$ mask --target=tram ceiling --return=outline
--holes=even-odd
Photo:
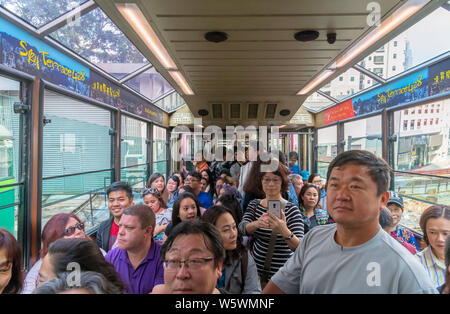
[[[259,104],[256,121],[270,120],[275,124],[282,124],[290,120],[311,92],[301,95],[297,93],[320,73],[329,68],[358,40],[367,33],[371,27],[368,22],[372,0],[319,0],[315,1],[297,0],[274,1],[270,0],[194,0],[190,1],[180,0],[95,0],[100,7],[155,67],[183,97],[194,116],[199,117],[199,110],[205,110],[209,113],[203,116],[203,125],[214,124],[214,121],[229,119],[239,112],[241,121],[251,121],[252,104]],[[154,55],[137,29],[133,19],[127,19],[120,8],[131,7],[139,10],[158,38],[173,62],[169,65]],[[380,17],[385,18],[406,2],[402,0],[377,0]],[[302,30],[314,30],[319,32],[317,39],[307,42],[297,41],[293,35]],[[218,43],[205,40],[205,34],[212,31],[226,32],[227,40]],[[171,72],[174,68],[183,76],[192,91],[192,95],[181,87]],[[330,76],[330,80],[357,62],[353,60]],[[276,104],[274,117],[267,116],[268,104]],[[217,104],[221,105],[222,119],[213,118],[214,107],[217,114]],[[336,33],[336,41],[331,44],[326,36],[331,33]],[[279,114],[282,109],[288,109],[289,113],[285,115]]]

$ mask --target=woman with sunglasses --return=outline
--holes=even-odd
[[[147,186],[149,188],[156,188],[159,192],[163,199],[165,203],[167,203],[169,199],[169,195],[165,184],[165,177],[160,173],[153,173],[150,177],[148,181]]]
[[[46,224],[42,232],[42,247],[40,251],[40,258],[29,271],[25,279],[24,287],[21,293],[24,294],[31,294],[37,286],[39,270],[41,266],[43,259],[47,253],[49,245],[58,239],[63,238],[86,238],[91,239],[85,234],[84,227],[84,223],[75,215],[71,213],[60,213],[52,217]],[[99,248],[103,255],[107,255],[105,251]]]
[[[166,204],[162,198],[159,192],[156,188],[150,188],[144,190],[143,194],[144,204],[151,208],[155,214],[155,229],[153,235],[156,242],[163,244],[166,238],[165,231],[168,225],[172,219],[172,208],[168,208]]]

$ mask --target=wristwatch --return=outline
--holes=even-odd
[[[284,240],[290,240],[294,237],[294,233],[292,231],[291,234],[287,237],[284,238]]]

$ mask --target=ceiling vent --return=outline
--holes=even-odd
[[[265,119],[274,119],[275,117],[276,110],[277,104],[267,104],[266,109]]]
[[[222,104],[212,104],[212,111],[213,119],[222,119],[223,117]]]
[[[248,107],[248,119],[257,119],[258,115],[258,104],[249,104]]]
[[[230,104],[230,118],[233,119],[240,119],[241,115],[240,109],[241,110],[240,104]]]

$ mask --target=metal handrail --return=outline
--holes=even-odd
[[[146,163],[144,164],[133,165],[131,166],[121,167],[121,169],[131,168],[141,166],[148,166],[148,163]]]
[[[433,177],[437,178],[450,180],[450,177],[436,175],[420,173],[409,172],[405,171],[393,170],[394,173],[400,173],[410,175],[422,176]]]
[[[115,170],[112,168],[109,169],[99,170],[85,172],[69,174],[62,175],[50,177],[43,178],[42,180],[48,180],[60,178],[74,176],[88,174],[104,172],[109,171]]]

